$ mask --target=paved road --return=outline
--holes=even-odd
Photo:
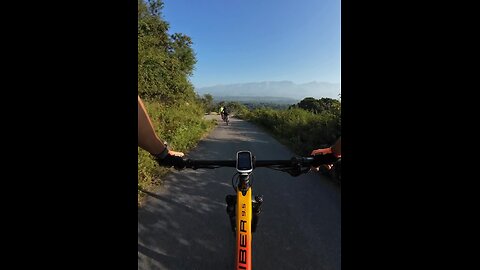
[[[157,190],[149,194],[144,206],[138,210],[138,269],[234,269],[234,236],[231,232],[226,212],[224,199],[226,194],[234,194],[231,184],[231,178],[234,173],[234,168],[222,168],[213,170],[192,170],[174,171],[165,178],[165,184]],[[254,175],[253,194],[264,194],[263,210],[257,230],[253,237],[252,269],[341,269],[341,187],[329,179],[313,173],[294,178],[285,173],[262,168],[257,168]],[[196,159],[234,159],[237,150],[250,150],[259,159],[288,159],[294,154],[253,124],[232,117],[230,127],[222,123],[187,156]]]

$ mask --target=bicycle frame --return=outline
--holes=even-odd
[[[236,221],[236,238],[237,242],[236,253],[236,269],[250,270],[251,269],[252,237],[252,221],[253,217],[252,210],[252,188],[248,187],[247,192],[242,192],[241,188],[237,189]]]

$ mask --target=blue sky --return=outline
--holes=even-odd
[[[170,23],[170,33],[179,32],[186,34],[192,38],[197,58],[197,63],[191,80],[195,87],[202,87],[220,84],[288,80],[297,83],[316,81],[340,83],[340,0],[175,0],[164,0],[163,18]]]

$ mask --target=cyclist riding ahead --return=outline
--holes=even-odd
[[[221,116],[222,122],[224,119],[223,111],[224,107],[222,106],[221,106],[219,112]]]
[[[227,124],[228,126],[229,122],[229,118],[228,117],[230,113],[229,109],[228,109],[226,105],[224,108],[223,106],[223,119]]]

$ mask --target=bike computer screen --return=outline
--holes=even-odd
[[[253,169],[252,159],[251,154],[249,151],[239,151],[237,154],[237,170],[240,172],[251,172]]]

